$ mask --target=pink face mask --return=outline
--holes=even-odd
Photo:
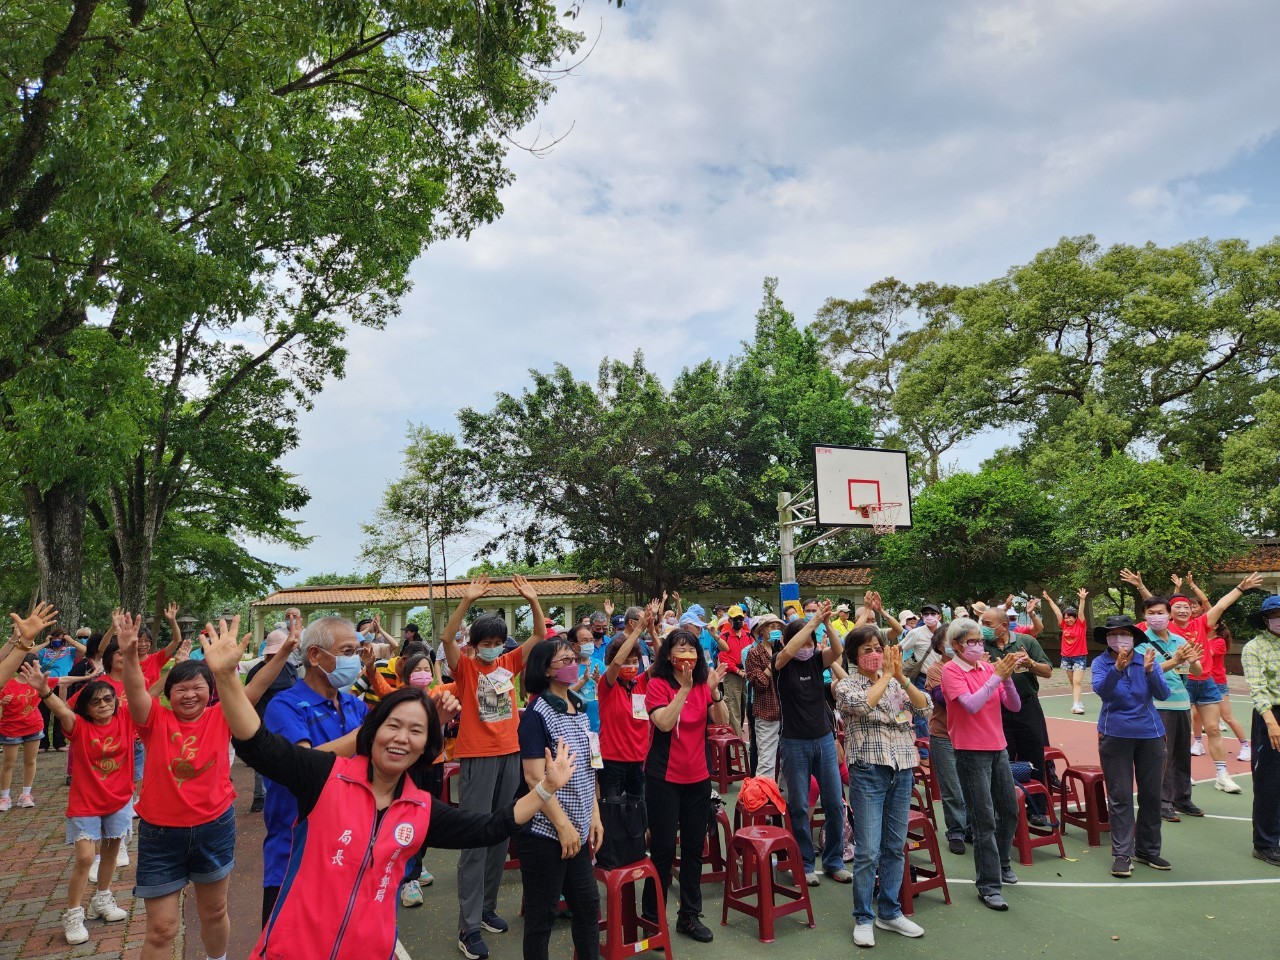
[[[883,652],[869,652],[860,655],[857,661],[859,668],[864,671],[871,673],[875,673],[880,671],[883,665]]]
[[[813,656],[816,648],[813,646],[805,646],[796,651],[793,656],[794,659],[802,662],[810,660]]]
[[[982,641],[971,643],[965,643],[962,648],[961,655],[968,663],[976,663],[982,660],[985,653],[985,649]]]
[[[1149,614],[1147,617],[1147,623],[1150,628],[1157,631],[1163,631],[1167,629],[1170,619],[1169,614]]]
[[[412,671],[409,677],[410,685],[416,688],[427,688],[431,683],[433,678],[431,671]]]
[[[579,678],[579,669],[577,663],[569,663],[558,668],[553,675],[556,680],[565,684],[573,684],[577,682]]]
[[[926,626],[932,629],[936,628],[940,621],[939,616],[932,614],[927,614],[923,616],[923,621]]]

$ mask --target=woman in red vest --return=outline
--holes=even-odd
[[[545,778],[516,803],[487,815],[459,812],[417,786],[443,746],[436,708],[425,690],[405,686],[382,699],[355,733],[355,756],[347,757],[298,746],[264,729],[237,676],[242,647],[225,623],[204,637],[205,661],[215,675],[222,710],[235,741],[236,754],[250,766],[292,792],[299,803],[291,856],[279,898],[251,956],[276,959],[328,957],[332,960],[391,956],[395,951],[397,888],[405,873],[405,865],[424,845],[457,849],[495,844],[508,838],[533,818],[573,774],[575,757],[561,740],[554,760],[547,750]]]

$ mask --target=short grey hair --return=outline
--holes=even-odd
[[[624,615],[624,619],[628,621],[639,620],[643,617],[644,612],[644,608],[634,605],[627,608]]]
[[[980,625],[975,621],[965,616],[951,621],[947,629],[945,637],[947,643],[952,646],[958,640],[966,637],[975,630],[980,630]]]
[[[311,647],[317,646],[326,650],[331,650],[337,637],[338,632],[344,628],[354,635],[355,629],[351,621],[339,616],[326,616],[318,619],[311,623],[304,629],[300,644],[300,650],[304,656]]]

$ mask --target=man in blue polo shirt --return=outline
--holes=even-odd
[[[275,695],[263,715],[266,729],[302,746],[320,747],[358,728],[364,720],[367,709],[363,701],[348,691],[362,669],[359,654],[360,641],[354,627],[348,620],[338,617],[325,617],[310,624],[302,633],[301,646],[305,671],[301,681]],[[264,927],[275,905],[285,873],[292,845],[292,827],[297,815],[297,802],[290,791],[266,778],[263,899],[262,922]]]

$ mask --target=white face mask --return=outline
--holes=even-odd
[[[1268,618],[1266,622],[1269,630],[1274,634],[1280,635],[1280,618]]]

